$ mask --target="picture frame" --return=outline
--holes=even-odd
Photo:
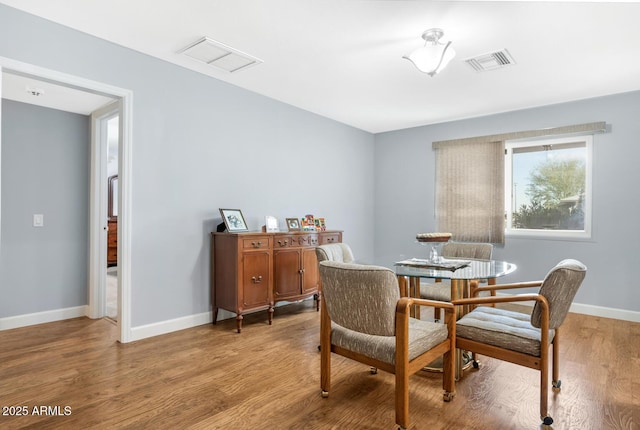
[[[289,232],[290,231],[300,231],[300,221],[296,218],[286,218],[286,224]]]
[[[220,212],[225,225],[228,232],[237,232],[248,231],[248,227],[240,209],[225,209],[219,208]]]
[[[279,231],[278,222],[277,218],[273,216],[265,216],[265,231],[268,232],[277,232]]]

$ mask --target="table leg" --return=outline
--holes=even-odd
[[[420,298],[420,277],[412,277],[409,279],[410,285],[410,297]],[[416,319],[420,319],[420,306],[414,306],[410,311],[410,315]]]
[[[397,277],[400,295],[402,297],[408,297],[409,295],[407,281],[406,277],[401,275],[398,275]]]

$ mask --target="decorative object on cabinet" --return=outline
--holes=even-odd
[[[300,221],[296,218],[286,218],[287,228],[288,226],[288,231],[300,231]]]
[[[321,217],[322,218],[317,218],[315,219],[315,223],[317,230],[322,231],[326,231],[326,227],[325,218]]]
[[[213,309],[213,323],[216,324],[219,308],[236,313],[237,332],[241,333],[243,315],[250,312],[267,310],[269,325],[272,321],[275,303],[283,301],[297,301],[313,296],[316,302],[316,310],[319,310],[320,294],[318,263],[316,255],[316,247],[323,244],[338,243],[342,242],[342,231],[333,230],[324,232],[305,232],[299,231],[266,233],[268,232],[212,232],[211,273],[211,293]]]
[[[265,231],[268,232],[277,232],[279,231],[278,222],[277,218],[272,216],[266,216],[265,219]]]
[[[306,215],[305,216],[305,217],[301,219],[301,226],[303,231],[316,231],[314,216],[310,214]]]
[[[240,209],[224,209],[220,208],[220,212],[227,230],[227,231],[232,232],[237,232],[248,231],[248,228]]]

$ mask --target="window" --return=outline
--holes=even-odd
[[[506,141],[505,146],[505,188],[506,234],[513,236],[535,236],[581,238],[589,238],[591,233],[591,157],[592,135],[568,138],[520,141]]]

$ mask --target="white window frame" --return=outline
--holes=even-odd
[[[547,139],[535,139],[505,141],[505,209],[506,215],[505,236],[514,237],[547,238],[558,239],[590,239],[592,228],[592,153],[593,135],[583,135],[570,137]],[[532,229],[517,229],[511,228],[512,222],[512,204],[513,180],[512,157],[514,148],[520,148],[530,146],[553,145],[559,145],[565,143],[578,142],[585,142],[586,159],[585,168],[585,194],[584,217],[584,230],[554,230]]]

